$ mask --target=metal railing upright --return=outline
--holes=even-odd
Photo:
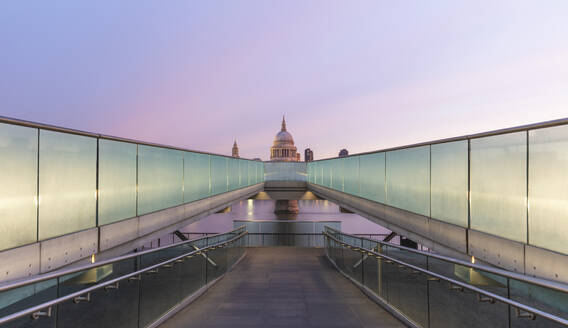
[[[568,288],[559,284],[477,264],[467,262],[379,241],[347,234],[332,228],[326,227],[326,255],[339,271],[392,313],[409,325],[417,327],[462,326],[484,327],[504,324],[509,327],[524,326],[528,324],[525,320],[538,320],[537,326],[558,327],[568,326]]]

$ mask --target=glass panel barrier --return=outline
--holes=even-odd
[[[321,171],[319,167],[319,162],[312,162],[307,164],[311,167],[311,180],[309,181],[315,184],[321,184],[320,177],[320,173]]]
[[[214,195],[227,192],[228,190],[228,174],[227,176],[228,168],[228,159],[224,157],[218,156],[211,156],[211,194]]]
[[[49,301],[58,297],[58,293],[57,278],[56,278],[28,285],[0,293],[0,318]],[[2,326],[3,327],[16,328],[39,327],[37,328],[50,327],[55,327],[56,319],[55,313],[52,309],[53,316],[49,317],[41,318],[45,320],[35,320],[30,316],[21,317]]]
[[[182,266],[173,263],[167,266],[163,266],[146,272],[141,275],[140,288],[140,326],[144,327],[158,318],[182,300],[182,283],[181,279],[182,275]],[[146,266],[144,256],[141,257],[141,264]]]
[[[354,156],[352,157],[348,157],[343,160],[343,176],[344,182],[343,191],[350,194],[359,196],[359,156]]]
[[[102,225],[137,216],[136,215],[136,201],[137,197],[136,193],[137,175],[137,145],[129,143],[100,139],[99,142],[99,159],[98,224]]]
[[[360,158],[360,196],[381,203],[386,203],[385,174],[385,152],[377,153],[362,155]]]
[[[306,181],[307,169],[306,163],[302,162],[266,162],[262,167],[266,175],[265,177],[266,181]]]
[[[423,146],[386,152],[386,168],[387,204],[399,208],[423,215],[430,216],[430,146]]]
[[[83,294],[77,298],[60,303],[57,307],[57,327],[137,327],[138,315],[139,282],[134,280],[123,280],[106,288],[98,289],[87,294]],[[118,262],[70,275],[59,277],[59,297],[70,294],[106,281],[111,280],[130,273],[136,270],[137,258],[131,258]]]
[[[0,123],[0,170],[0,224],[0,231],[2,231],[2,238],[0,238],[0,250],[8,249],[37,241],[37,176],[38,154],[38,129],[11,125]],[[9,158],[11,160],[3,160]]]
[[[263,163],[259,161],[258,163],[260,171],[259,181],[258,182],[260,183],[265,181],[265,171]],[[305,172],[304,174],[304,180],[305,178]]]
[[[182,264],[181,275],[181,286],[183,298],[194,293],[206,284],[206,260],[204,256],[200,255],[191,255],[185,258]]]
[[[544,281],[539,285],[535,282],[516,279],[511,276],[517,273],[498,272],[494,269],[415,250],[345,234],[326,226],[326,253],[337,265],[342,272],[360,282],[384,301],[413,322],[424,327],[563,327],[568,325],[568,292],[547,285]],[[518,303],[533,310],[533,313],[517,309]],[[361,282],[357,270],[359,265],[362,269]],[[535,314],[542,310],[544,315]],[[381,259],[381,254],[388,258]],[[341,240],[342,245],[334,239]],[[359,257],[359,262],[354,261]]]
[[[344,242],[350,245],[357,245],[352,247],[348,247],[343,250],[342,256],[343,272],[360,283],[363,283],[363,269],[361,263],[363,258],[363,254],[356,249],[362,246],[361,245],[360,240],[348,236],[344,236]]]
[[[206,154],[188,152],[184,152],[184,202],[191,202],[209,197],[211,192],[210,185],[210,155]]]
[[[471,228],[521,242],[527,242],[527,206],[526,201],[527,187],[527,132],[520,132],[471,140],[471,174],[470,178],[471,190]]]
[[[455,141],[442,141],[422,146],[411,146],[390,151],[370,153],[344,158],[321,160],[308,164],[309,181],[316,184],[430,217],[445,222],[564,254],[568,254],[568,246],[564,237],[568,232],[567,216],[568,208],[568,129],[567,120],[550,124],[537,125],[508,132],[459,138]],[[343,179],[343,190],[337,181]]]
[[[466,266],[448,262],[437,258],[429,257],[428,260],[428,270],[440,274],[458,281],[463,282],[490,292],[499,296],[508,297],[508,278],[494,274],[483,270],[471,268]]]
[[[568,244],[565,239],[568,234],[568,126],[554,127],[529,131],[529,200],[530,204],[529,213],[529,244],[553,250],[568,255]]]
[[[383,263],[379,258],[369,254],[364,254],[363,257],[362,268],[363,266],[363,278],[364,286],[370,289],[375,293],[380,296],[382,295],[382,285],[378,284],[382,281],[381,272]],[[376,249],[376,245],[371,245],[370,249]]]
[[[138,215],[140,215],[167,208],[179,205],[183,202],[183,168],[183,152],[177,150],[141,145],[138,146],[138,184],[139,188],[138,201]]]
[[[431,145],[431,217],[464,227],[468,227],[468,140]]]
[[[540,310],[563,318],[568,319],[568,295],[559,291],[553,290],[539,286],[532,285],[525,282],[514,279],[509,279],[510,297],[512,299]],[[554,325],[553,327],[562,326],[560,325]],[[516,318],[516,309],[514,312]],[[531,325],[527,325],[527,327],[532,327]]]
[[[426,269],[428,266],[428,258],[426,255],[420,254],[413,252],[401,247],[385,245],[383,247],[383,252],[390,257],[397,259],[409,264],[422,268]]]
[[[510,328],[549,328],[566,327],[566,326],[546,318],[540,317],[535,318],[534,320],[529,317],[526,317],[527,313],[523,312],[522,311],[518,313],[516,308],[511,306],[509,311],[511,319],[510,320]]]
[[[239,186],[242,188],[248,186],[248,164],[246,160],[240,159],[239,160]]]
[[[331,188],[332,188],[339,191],[343,191],[343,160],[337,159],[331,161],[331,165],[332,167],[331,171],[332,173],[331,184]]]
[[[4,317],[49,302],[54,302],[49,313],[45,308],[37,319],[32,319],[30,314],[24,315],[1,326],[4,327],[143,327],[157,319],[207,283],[227,272],[228,268],[238,260],[245,251],[242,246],[244,227],[227,233],[195,240],[121,257],[116,260],[89,265],[77,272],[69,271],[52,279],[7,290],[0,293],[0,321]],[[198,244],[202,248],[208,244],[213,247],[198,253],[193,246]],[[145,268],[146,271],[138,275],[131,275]],[[86,288],[94,288],[89,292],[83,292]],[[60,299],[64,297],[74,297],[66,300]],[[104,282],[109,285],[103,287]]]
[[[325,187],[329,187],[330,179],[328,164],[329,160],[326,160],[318,162],[319,170],[320,170],[321,180],[320,185],[324,186]]]
[[[429,289],[430,327],[478,327],[482,328],[489,327],[509,327],[508,316],[508,305],[500,302],[480,302],[478,299],[478,294],[471,291],[459,288],[445,281],[429,281],[428,284]]]
[[[235,190],[239,188],[239,160],[237,159],[228,159],[228,163],[229,185],[229,190]]]
[[[382,267],[382,278],[386,280],[387,295],[387,299],[389,303],[413,321],[424,327],[428,327],[428,289],[426,276],[422,275],[418,275],[409,271],[405,267],[401,267],[395,263],[385,263]]]
[[[97,139],[89,137],[44,130],[40,130],[39,157],[39,241],[96,226],[96,183]]]
[[[256,176],[256,172],[254,164],[252,161],[248,161],[248,185],[253,185],[255,184]]]
[[[224,248],[217,248],[213,250],[209,251],[205,253],[206,259],[207,270],[206,275],[207,283],[208,283],[218,278],[226,272],[227,268],[227,248],[223,247]]]

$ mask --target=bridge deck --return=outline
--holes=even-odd
[[[405,327],[399,321],[369,299],[355,286],[336,271],[324,256],[322,249],[285,247],[272,247],[270,248],[249,248],[247,256],[233,271],[193,303],[159,327],[165,328],[182,327],[267,327],[273,326],[306,327]]]

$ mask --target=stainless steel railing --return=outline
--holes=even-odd
[[[436,327],[436,323],[431,322],[436,301],[432,297],[431,291],[435,283],[443,283],[447,284],[445,297],[459,304],[457,297],[465,297],[466,294],[458,294],[467,291],[476,295],[477,303],[482,304],[493,304],[498,303],[506,305],[500,316],[486,315],[487,311],[479,310],[474,307],[469,309],[474,312],[479,324],[488,326],[497,324],[493,320],[508,318],[507,320],[539,320],[547,326],[568,326],[568,319],[541,309],[536,306],[512,299],[510,289],[506,296],[500,295],[479,284],[465,282],[441,273],[410,263],[394,256],[385,254],[381,247],[390,246],[424,256],[429,256],[462,266],[463,265],[476,270],[485,271],[487,267],[473,264],[438,255],[417,251],[404,247],[387,243],[380,243],[373,239],[373,245],[379,245],[378,250],[362,246],[364,238],[353,236],[328,227],[324,234],[326,238],[326,255],[337,268],[341,272],[362,288],[371,293],[393,312],[397,314],[410,324],[417,327]],[[409,309],[409,304],[416,304],[417,298],[424,298],[428,314],[418,320]],[[421,285],[426,292],[420,295],[416,294],[416,288],[411,288],[408,282],[414,280],[411,286]],[[496,274],[504,273],[511,277],[518,278],[518,274],[509,274],[503,270],[493,269],[489,272]],[[452,312],[452,302],[446,308],[438,309],[438,312]],[[390,283],[394,290],[391,295],[385,290]],[[369,263],[369,257],[379,263]],[[362,268],[355,269],[357,265],[362,263]],[[540,282],[542,286],[547,286],[547,282]],[[525,279],[531,283],[534,279]],[[369,269],[364,268],[366,262]],[[511,285],[507,284],[507,290]]]
[[[38,275],[31,278],[27,278],[10,282],[0,285],[0,293],[9,290],[44,281],[79,272],[113,263],[147,254],[162,251],[171,248],[193,243],[222,235],[244,231],[245,227],[242,226],[228,232],[220,233],[210,236],[205,236],[164,246],[150,249],[144,251],[132,253],[110,259],[69,268]]]
[[[543,279],[532,277],[509,271],[497,268],[461,260],[433,253],[418,250],[387,242],[384,242],[380,240],[368,238],[363,236],[345,233],[331,227],[326,227],[326,231],[332,231],[339,234],[383,245],[396,248],[408,252],[421,255],[466,267],[490,273],[528,283],[529,284],[554,290],[568,294],[568,286],[560,283]]]
[[[230,232],[217,235],[217,237],[227,235],[235,236],[228,239],[220,240],[210,245],[199,247],[192,245],[192,250],[152,265],[143,268],[94,285],[42,303],[37,305],[26,308],[0,318],[0,325],[29,316],[32,318],[28,320],[39,320],[46,317],[50,319],[55,311],[54,307],[68,301],[72,301],[76,304],[92,301],[92,293],[100,290],[109,291],[120,289],[121,283],[136,282],[143,280],[143,276],[153,276],[161,273],[161,270],[170,269],[196,256],[200,256],[204,258],[205,268],[206,272],[212,268],[216,269],[220,266],[207,256],[207,253],[220,249],[225,250],[226,247],[242,239],[248,232],[241,227]],[[197,241],[193,240],[148,251],[126,256],[103,262],[107,264],[134,257],[138,257],[144,254],[149,254],[175,246]],[[226,253],[224,259],[225,263],[224,270],[228,269],[227,262],[235,263],[243,254],[242,249],[244,245],[239,244],[238,247],[242,250],[235,254],[232,258],[228,259]],[[66,275],[76,272],[87,270],[101,265],[102,262],[95,265],[88,265],[65,271]],[[46,277],[33,279],[36,283],[39,281],[45,281]],[[63,273],[48,275],[58,277]],[[173,304],[177,304],[182,299],[176,299]],[[24,286],[23,282],[12,286]],[[201,240],[210,237],[196,239]],[[205,283],[210,282],[205,279]],[[115,306],[113,303],[109,306]],[[141,288],[139,284],[137,288]]]

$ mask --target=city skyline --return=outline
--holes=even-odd
[[[504,1],[497,3],[456,3],[452,2],[392,4],[364,1],[351,4],[325,1],[265,3],[259,1],[195,3],[176,2],[166,6],[149,2],[92,4],[64,1],[57,4],[7,2],[0,5],[2,56],[0,67],[4,73],[0,83],[0,115],[20,119],[180,147],[230,155],[230,143],[237,138],[241,157],[268,159],[270,144],[282,113],[286,116],[299,149],[312,148],[316,159],[335,157],[339,149],[346,148],[353,154],[363,152],[567,117],[568,45],[564,40],[568,32],[568,3],[561,1],[538,4],[528,1]]]

